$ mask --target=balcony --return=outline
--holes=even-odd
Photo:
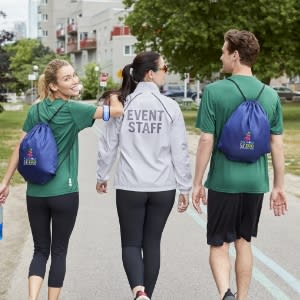
[[[56,37],[59,38],[64,38],[65,36],[65,31],[62,27],[61,29],[56,30]]]
[[[77,52],[79,51],[77,44],[77,42],[69,42],[67,45],[67,51],[68,53]]]
[[[59,55],[61,55],[65,54],[65,48],[63,47],[58,48],[56,49],[56,53]]]
[[[67,32],[71,34],[72,33],[77,33],[77,26],[74,24],[68,24],[67,28]]]
[[[83,39],[85,40],[80,40],[80,49],[95,49],[96,47],[96,39]]]
[[[114,26],[112,31],[111,32],[111,40],[113,36],[120,36],[127,35],[131,35],[130,28],[127,26]]]

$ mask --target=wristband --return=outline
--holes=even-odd
[[[110,118],[110,106],[108,105],[103,105],[103,119],[104,121],[108,121]]]

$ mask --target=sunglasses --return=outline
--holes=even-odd
[[[166,74],[168,71],[168,67],[169,66],[165,65],[162,67],[158,68],[158,70],[164,71]]]

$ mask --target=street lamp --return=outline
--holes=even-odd
[[[33,72],[38,72],[39,67],[37,65],[33,65]]]
[[[33,73],[35,80],[34,78],[35,83],[34,86],[36,89],[36,94],[37,92],[37,87],[38,77],[38,73],[39,67],[37,65],[33,65]],[[33,94],[33,91],[32,92]]]
[[[34,81],[37,80],[38,75],[38,71],[39,67],[37,65],[33,65],[32,68],[32,73],[28,75],[28,80],[31,81],[31,97],[30,102],[33,103],[34,99]]]
[[[96,65],[94,69],[96,73],[97,83],[97,96],[96,94],[97,101],[98,103],[98,99],[100,95],[100,92],[99,87],[100,89],[99,82],[99,72],[100,70],[99,66]]]

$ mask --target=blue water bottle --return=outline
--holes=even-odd
[[[3,236],[3,206],[0,205],[0,240],[2,240]]]

